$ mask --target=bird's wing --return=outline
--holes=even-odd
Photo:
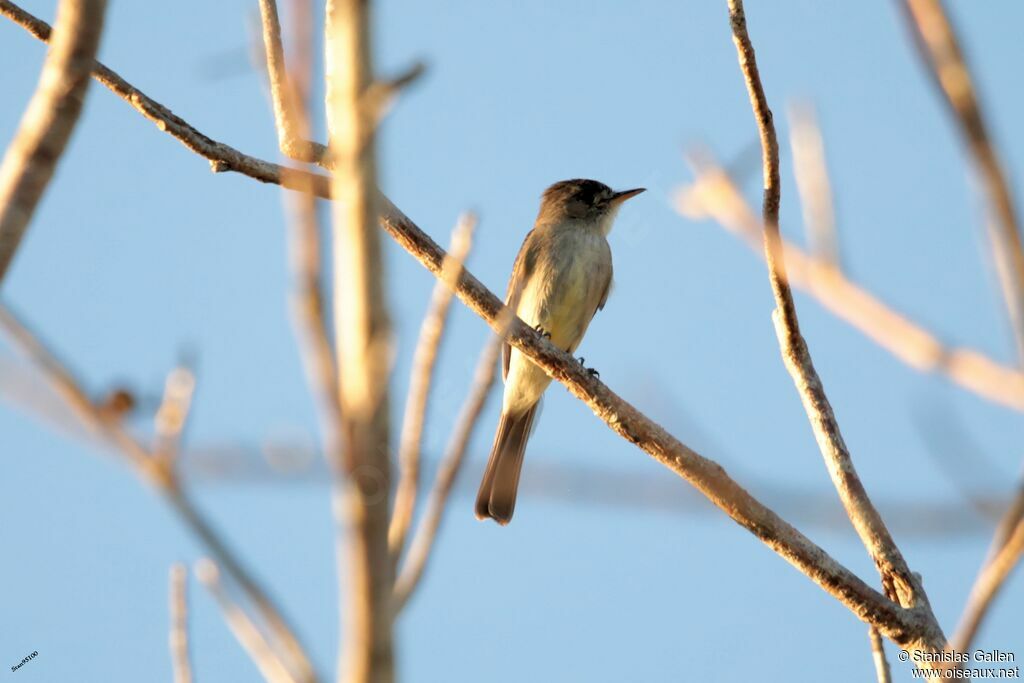
[[[505,303],[515,309],[518,304],[518,300],[524,285],[532,274],[537,262],[539,242],[536,230],[531,230],[524,240],[517,255],[508,285]],[[504,381],[507,376],[509,370],[511,355],[511,347],[507,342],[502,345],[502,376]]]
[[[602,273],[607,279],[599,302],[597,306],[597,311],[603,310],[612,289],[613,277],[613,269],[610,250],[609,247],[609,253],[607,273]]]

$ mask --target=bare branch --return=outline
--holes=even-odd
[[[455,286],[472,243],[472,236],[477,220],[473,214],[464,214],[459,219],[452,233],[449,252],[442,268],[442,275],[435,284],[428,310],[423,320],[414,356],[400,441],[399,456],[400,473],[389,531],[389,546],[392,560],[396,565],[403,549],[414,511],[419,486],[420,454],[424,422],[439,348],[442,342]]]
[[[921,372],[933,372],[944,376],[955,384],[985,399],[1024,412],[1024,374],[996,363],[977,351],[961,347],[947,348],[935,335],[896,311],[848,279],[831,264],[814,257],[790,242],[783,241],[782,248],[789,283],[816,298],[820,304],[906,364]],[[738,235],[751,250],[763,257],[762,224],[725,171],[706,153],[689,155],[696,174],[696,181],[677,195],[676,208],[682,215],[696,219],[710,216],[723,227]]]
[[[891,674],[890,667],[885,655],[884,644],[880,635],[874,627],[869,628],[869,638],[871,646],[872,655],[878,683],[891,683]]]
[[[906,648],[940,649],[945,642],[928,615],[915,608],[906,610],[881,595],[756,499],[731,479],[720,465],[697,454],[581,368],[574,358],[550,344],[522,321],[515,318],[508,329],[508,341],[583,402],[616,433],[634,444],[690,483],[729,516],[852,611],[860,619],[876,626],[882,634]],[[329,182],[325,177],[285,168],[244,154],[224,144],[212,140],[98,63],[94,74],[102,82],[194,152],[209,160],[216,170],[232,170],[261,181],[278,184],[289,189],[306,190],[311,183],[318,197],[332,198]],[[436,277],[441,275],[445,253],[437,244],[384,196],[379,198],[380,226],[400,245]],[[457,297],[496,331],[501,331],[499,316],[505,308],[500,299],[468,271],[464,271],[457,288]],[[0,0],[0,13],[10,17],[43,41],[48,34],[41,31],[41,22],[19,10],[12,12],[9,0]]]
[[[269,83],[280,149],[287,157],[300,161],[319,163],[324,161],[327,151],[324,145],[308,140],[308,127],[299,118],[306,118],[300,113],[301,101],[299,90],[289,76],[286,67],[276,0],[259,0],[263,38]]]
[[[169,595],[170,625],[169,646],[171,657],[174,683],[192,683],[193,679],[189,653],[188,630],[187,569],[182,563],[172,565],[169,575]]]
[[[152,451],[155,457],[170,460],[172,466],[179,452],[182,435],[188,420],[195,388],[195,375],[187,365],[180,365],[172,370],[166,378],[163,398],[154,418],[155,436]]]
[[[289,654],[301,683],[315,681],[315,675],[301,645],[268,594],[255,580],[182,490],[175,471],[168,460],[155,457],[128,431],[120,419],[110,419],[109,413],[93,403],[79,381],[7,307],[0,306],[0,327],[4,328],[14,343],[20,347],[45,374],[48,380],[63,397],[84,426],[117,448],[141,478],[159,492],[190,530],[239,585],[258,608],[278,639]]]
[[[284,167],[246,155],[231,147],[215,141],[201,133],[166,107],[146,95],[97,61],[93,67],[93,77],[127,102],[142,115],[153,122],[160,130],[169,134],[183,144],[191,151],[208,160],[214,172],[238,172],[260,181],[279,185],[297,191],[307,191],[312,184],[317,195],[325,198],[330,196],[329,180],[322,176]],[[10,19],[43,42],[49,42],[51,33],[49,25],[23,10],[8,0],[0,0],[0,14]]]
[[[1017,495],[1007,508],[997,527],[989,554],[985,560],[973,585],[956,631],[951,641],[955,651],[965,652],[969,650],[974,639],[995,598],[1024,554],[1024,479],[1022,479]]]
[[[367,93],[367,104],[376,121],[382,120],[388,113],[403,90],[411,85],[421,77],[426,72],[426,65],[422,62],[415,62],[404,71],[393,78],[373,83]]]
[[[240,605],[233,600],[220,582],[218,566],[212,560],[204,559],[197,562],[194,570],[197,578],[215,599],[226,622],[240,644],[245,649],[268,683],[298,683],[277,653],[270,645],[258,627]]]
[[[0,167],[0,285],[3,279],[78,120],[89,82],[89,78],[103,28],[106,0],[60,0],[57,13],[56,38],[44,64],[39,83]]]
[[[490,339],[481,353],[470,390],[464,403],[437,473],[422,516],[396,581],[394,593],[394,611],[396,615],[402,610],[421,580],[430,557],[434,542],[445,512],[450,494],[463,462],[467,447],[478,422],[487,398],[494,383],[496,366],[504,335],[499,334]]]
[[[835,216],[822,136],[816,120],[813,107],[808,104],[790,106],[789,115],[794,173],[811,251],[817,259],[840,269],[840,256],[835,224]]]
[[[991,218],[986,221],[993,256],[1018,353],[1018,363],[1024,365],[1024,250],[1017,213],[998,153],[990,138],[970,74],[953,27],[940,0],[903,0],[901,4],[922,57],[930,68],[934,81],[944,96],[968,146],[991,208]]]
[[[347,563],[348,572],[338,580],[343,618],[338,681],[388,683],[394,679],[391,606],[394,570],[388,548],[390,474],[388,395],[392,342],[385,297],[380,237],[376,224],[379,202],[375,150],[376,116],[368,107],[367,94],[373,78],[370,44],[370,3],[365,0],[328,0],[326,7],[326,72],[329,145],[334,173],[331,187],[334,198],[333,290],[335,338],[344,458],[341,464],[345,475],[335,486],[334,505],[337,526],[343,530],[338,547],[338,564]]]
[[[173,476],[162,464],[151,459],[147,451],[125,428],[121,420],[102,407],[95,404],[81,383],[66,367],[18,317],[8,306],[0,305],[0,327],[4,328],[12,342],[37,366],[41,369],[56,391],[64,400],[87,429],[122,452],[129,463],[144,480],[160,487]]]
[[[742,0],[728,0],[731,27],[739,61],[750,99],[762,144],[764,187],[763,207],[765,256],[776,306],[772,316],[785,365],[797,388],[831,477],[846,511],[880,573],[887,595],[905,607],[921,606],[937,636],[942,637],[938,624],[931,613],[923,588],[911,572],[860,481],[821,381],[813,365],[809,350],[801,334],[794,302],[787,278],[779,228],[780,187],[778,145],[772,117],[757,67],[754,50],[748,34]]]

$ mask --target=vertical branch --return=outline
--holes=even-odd
[[[323,146],[308,140],[309,130],[303,99],[304,89],[298,85],[299,81],[290,77],[286,67],[276,0],[259,0],[262,30],[268,78],[280,150],[287,156],[293,159],[310,162],[322,161],[325,153]]]
[[[20,126],[0,166],[0,281],[1,285],[17,249],[78,120],[93,67],[102,32],[106,0],[60,0],[54,29],[53,46],[45,61],[39,83],[22,119]]]
[[[172,467],[179,452],[182,436],[190,413],[195,387],[195,375],[187,365],[180,365],[172,370],[166,378],[164,394],[154,420],[155,440],[151,450],[156,458],[167,460]]]
[[[505,334],[498,334],[490,339],[481,353],[470,391],[464,403],[439,468],[416,532],[395,583],[394,598],[394,611],[396,615],[401,611],[420,582],[431,554],[433,543],[439,529],[455,479],[461,468],[467,447],[494,382],[497,361]],[[511,315],[506,315],[507,320],[511,321]]]
[[[169,597],[170,623],[169,646],[171,657],[174,683],[192,683],[192,669],[190,661],[188,635],[187,568],[181,564],[175,564],[170,568],[169,579]]]
[[[835,216],[822,136],[813,109],[809,104],[790,107],[789,114],[791,134],[790,138],[795,180],[802,207],[805,227],[808,233],[810,250],[820,262],[838,270],[840,263],[838,241],[835,228]]]
[[[400,474],[389,532],[389,546],[393,562],[397,565],[413,516],[419,485],[420,455],[424,423],[438,351],[443,338],[454,290],[472,243],[472,234],[476,225],[476,217],[465,213],[458,221],[452,233],[449,253],[445,258],[441,277],[435,284],[428,310],[423,321],[414,357],[399,447]]]
[[[935,82],[949,106],[972,156],[990,205],[991,217],[987,222],[990,245],[1017,348],[1019,364],[1024,364],[1024,254],[1017,212],[1001,161],[991,141],[969,71],[952,25],[940,0],[902,0],[902,5],[920,52],[930,69]]]
[[[876,672],[876,676],[878,683],[891,683],[891,672],[890,667],[885,655],[884,646],[881,636],[876,628],[870,626],[869,631],[869,637],[874,665]]]
[[[323,288],[322,257],[320,230],[313,184],[310,177],[295,178],[304,188],[286,197],[290,214],[288,223],[289,257],[292,280],[290,301],[293,323],[306,376],[320,414],[320,426],[328,458],[340,459],[340,414],[337,389],[337,370],[327,326]],[[312,156],[322,160],[324,148],[316,143],[305,142],[311,127],[303,83],[308,83],[312,69],[307,46],[303,47],[295,69],[286,71],[276,0],[260,0],[263,35],[276,129],[282,152],[295,158],[303,158],[302,145],[313,145]],[[305,0],[295,4],[308,19],[309,3]]]
[[[923,607],[927,618],[927,633],[923,634],[929,649],[942,649],[945,639],[927,604],[923,589],[911,572],[860,481],[821,381],[813,365],[809,350],[801,334],[792,294],[787,280],[779,224],[780,189],[778,143],[771,113],[757,67],[754,50],[748,34],[742,0],[728,0],[733,39],[757,124],[763,152],[764,198],[763,202],[764,244],[770,280],[776,304],[773,319],[785,366],[796,386],[833,482],[850,519],[879,571],[887,594],[905,607]]]
[[[390,370],[390,324],[386,311],[381,247],[376,223],[379,210],[374,139],[376,114],[367,103],[372,83],[369,3],[365,0],[327,0],[326,68],[329,139],[334,174],[331,188],[334,199],[333,292],[339,403],[342,417],[343,472],[335,488],[334,511],[343,534],[339,544],[339,567],[344,560],[349,571],[339,591],[344,615],[338,679],[354,683],[366,681],[388,682],[394,679],[390,607],[393,571],[387,543],[390,481],[388,423],[388,381]]]

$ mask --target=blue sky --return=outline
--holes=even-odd
[[[544,186],[578,175],[650,191],[624,207],[612,237],[616,288],[579,350],[609,386],[728,470],[873,585],[877,575],[851,530],[819,523],[839,507],[773,336],[769,284],[759,260],[715,224],[685,221],[670,207],[671,192],[690,179],[681,152],[697,142],[732,160],[757,140],[722,2],[378,2],[374,35],[378,70],[386,75],[422,58],[430,71],[397,105],[381,130],[381,182],[389,198],[442,243],[460,211],[475,208],[482,218],[469,268],[500,292]],[[578,480],[544,488],[536,475],[559,463],[693,499],[687,485],[610,431],[555,384],[528,451],[523,496],[509,528],[475,522],[471,513],[472,475],[468,471],[438,541],[436,560],[397,628],[400,670],[407,681],[628,680],[864,680],[872,674],[865,625],[743,530],[699,502],[688,510],[596,503]],[[289,326],[284,224],[280,190],[233,174],[220,175],[98,85],[92,87],[79,127],[4,286],[4,295],[97,391],[124,380],[153,395],[184,347],[199,353],[199,383],[188,445],[245,444],[312,433],[316,424]],[[950,343],[972,346],[1007,364],[1014,356],[981,230],[983,207],[957,136],[909,41],[896,3],[789,2],[748,4],[748,19],[770,103],[785,137],[784,104],[802,98],[817,106],[827,148],[844,261],[852,278]],[[116,460],[50,429],[6,402],[0,409],[0,547],[0,680],[41,681],[166,679],[167,567],[202,553],[161,502]],[[803,329],[866,487],[879,500],[963,506],[968,531],[947,536],[900,533],[909,520],[889,519],[912,568],[921,572],[941,624],[951,633],[989,539],[989,523],[967,510],[957,484],[937,466],[924,430],[938,431],[936,410],[954,417],[970,443],[946,442],[960,481],[1008,496],[1020,467],[1021,416],[902,365],[803,295],[797,296]],[[264,84],[247,57],[257,10],[254,2],[111,3],[102,61],[210,136],[266,159],[278,156]],[[226,482],[197,479],[195,493],[202,507],[285,606],[323,673],[335,668],[336,598],[328,487],[320,481]],[[1024,5],[950,2],[1015,189],[1024,157],[1017,121],[1024,97],[1017,85]],[[443,448],[487,331],[462,305],[455,307],[425,438],[429,456]],[[412,349],[433,280],[414,260],[387,243],[388,295],[398,339],[393,413],[399,421]],[[0,24],[0,144],[10,140],[37,79],[45,48],[20,29]],[[195,665],[200,679],[255,680],[259,675],[227,631],[210,597],[194,587],[192,634]],[[1024,596],[1019,575],[1010,582],[977,644],[1024,654],[1015,606]],[[787,236],[803,239],[788,152],[783,152],[782,224]],[[482,466],[498,415],[492,399],[470,452],[472,471]],[[52,21],[54,2],[24,2],[25,8]],[[794,489],[825,501],[814,509],[789,497]],[[760,194],[754,170],[743,185],[752,202]],[[13,674],[8,669],[35,649],[40,656]]]

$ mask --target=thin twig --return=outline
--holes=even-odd
[[[268,595],[244,567],[224,541],[186,495],[169,460],[154,457],[128,430],[120,419],[108,419],[108,413],[91,401],[82,384],[11,311],[8,307],[0,306],[0,324],[10,337],[43,372],[48,380],[65,400],[85,427],[118,449],[142,479],[160,493],[183,522],[199,539],[202,544],[227,571],[232,580],[239,584],[271,627],[275,636],[290,655],[300,683],[311,682],[317,680],[307,657],[294,633]]]
[[[810,247],[815,259],[840,269],[840,254],[835,225],[835,215],[822,135],[817,123],[813,108],[809,104],[793,105],[789,108],[790,136],[794,173]]]
[[[392,337],[384,292],[385,281],[377,221],[379,201],[375,149],[376,116],[368,107],[367,94],[374,79],[370,43],[370,3],[365,0],[328,0],[326,4],[326,93],[332,178],[334,238],[332,263],[335,343],[344,458],[341,464],[345,477],[338,480],[334,489],[334,512],[339,533],[338,553],[340,610],[343,614],[338,681],[353,683],[388,683],[394,679],[391,606],[394,570],[388,548],[390,474],[388,385],[391,366]]]
[[[163,397],[154,419],[154,428],[155,436],[152,451],[155,457],[171,461],[172,466],[178,455],[182,437],[190,412],[196,384],[194,372],[186,365],[182,365],[173,369],[166,378]]]
[[[0,165],[0,285],[4,279],[18,247],[78,120],[89,83],[89,78],[103,29],[106,0],[61,0],[58,6],[56,39],[45,60],[37,89],[29,103],[17,132]]]
[[[147,451],[136,438],[127,431],[120,418],[111,419],[110,413],[94,403],[82,384],[12,310],[8,305],[0,305],[0,327],[4,328],[12,342],[41,370],[54,388],[85,427],[92,433],[119,450],[133,468],[148,483],[155,484],[158,488],[168,482],[173,475],[161,462],[151,459]]]
[[[689,482],[720,509],[853,612],[860,619],[876,626],[882,634],[906,648],[941,649],[946,643],[929,618],[916,609],[904,609],[876,591],[746,491],[716,463],[696,453],[612,391],[599,379],[588,374],[574,358],[552,345],[519,319],[512,320],[506,339],[587,406],[616,433]],[[295,181],[300,174],[311,183],[318,197],[331,198],[329,178],[286,168],[247,155],[211,139],[98,63],[94,76],[195,153],[210,161],[215,170],[239,172],[262,182],[274,183],[290,189],[305,190],[310,184]],[[425,233],[385,197],[380,196],[380,226],[436,278],[441,275],[445,252]],[[501,300],[466,269],[460,279],[456,293],[460,300],[497,332],[501,332],[500,315],[506,309]],[[14,7],[8,0],[0,0],[0,11],[43,41],[49,35],[44,23]]]
[[[869,628],[869,637],[876,676],[878,683],[891,683],[891,670],[884,651],[884,644],[880,635],[874,627]]]
[[[478,219],[472,214],[463,214],[452,231],[448,255],[442,268],[442,276],[435,284],[428,310],[424,317],[414,355],[399,446],[399,463],[400,471],[389,532],[389,547],[393,563],[397,564],[403,549],[414,512],[420,481],[420,455],[425,419],[438,352],[443,339],[455,286],[472,243],[472,235]]]
[[[219,570],[215,562],[207,558],[196,563],[194,570],[197,578],[215,599],[227,624],[239,643],[245,649],[268,683],[298,683],[278,654],[271,646],[256,624],[238,603],[233,600],[219,580]]]
[[[821,305],[907,365],[921,372],[932,372],[985,399],[1024,412],[1024,373],[997,363],[975,350],[962,347],[947,347],[932,333],[898,312],[850,280],[838,269],[784,240],[782,248],[789,283],[813,296]],[[706,152],[693,153],[688,158],[696,174],[695,182],[677,195],[676,208],[683,215],[693,219],[711,217],[724,228],[739,236],[754,253],[764,258],[762,222],[743,197],[733,180]]]
[[[188,625],[188,606],[187,583],[188,571],[184,564],[177,563],[171,566],[169,574],[169,597],[170,623],[169,646],[172,664],[173,678],[174,683],[192,683],[193,678],[189,652]]]
[[[887,595],[905,607],[918,606],[938,635],[940,627],[931,612],[922,586],[913,575],[859,479],[822,383],[813,365],[809,350],[800,331],[795,305],[787,279],[779,226],[780,187],[778,145],[771,113],[757,67],[754,50],[748,34],[742,0],[728,0],[730,23],[740,66],[747,88],[762,144],[764,187],[763,207],[765,256],[776,307],[772,316],[785,365],[797,388],[828,470],[846,511],[880,574]]]
[[[489,340],[481,353],[470,390],[464,403],[440,464],[422,516],[396,580],[394,595],[394,611],[396,615],[401,611],[420,582],[432,553],[433,544],[446,510],[449,497],[457,476],[461,469],[468,444],[473,434],[495,379],[497,361],[503,341],[503,335],[496,335]]]
[[[324,301],[320,229],[314,191],[315,175],[300,174],[295,177],[298,192],[288,198],[292,216],[289,222],[289,255],[292,277],[290,304],[296,336],[305,373],[318,409],[321,435],[328,462],[336,470],[342,458],[342,416],[337,389],[338,373],[327,329]],[[311,127],[308,104],[295,84],[307,81],[313,65],[307,57],[300,58],[294,73],[285,71],[276,1],[260,0],[263,33],[275,118],[281,149],[285,154],[307,156],[309,160],[323,162],[327,147],[306,141]],[[289,642],[294,655],[302,654],[296,642]]]
[[[289,256],[292,278],[290,302],[294,328],[306,376],[319,413],[319,420],[325,451],[332,462],[340,462],[340,445],[341,419],[337,388],[337,371],[326,320],[319,217],[316,204],[312,176],[299,176],[299,183],[306,183],[304,189],[285,196],[290,215],[288,222]],[[284,70],[283,53],[275,0],[260,0],[264,26],[264,39],[271,79],[273,104],[279,138],[283,151],[288,140],[307,139],[311,128],[308,103],[301,96],[306,90],[298,85],[308,82],[312,66],[308,53],[308,46],[303,46],[295,69],[289,72]],[[303,14],[309,11],[308,1],[297,3]]]
[[[325,146],[308,140],[308,126],[300,119],[301,93],[287,72],[281,36],[281,30],[276,0],[259,0],[263,39],[268,77],[280,150],[288,157],[299,161],[321,163],[325,158],[327,151]]]
[[[929,68],[934,81],[944,96],[972,156],[991,209],[991,218],[986,221],[992,254],[1018,353],[1018,363],[1024,367],[1024,246],[1017,212],[999,155],[991,141],[977,95],[954,29],[940,0],[902,0],[901,4],[922,57]]]
[[[1017,494],[1006,510],[997,527],[988,556],[984,561],[972,587],[957,628],[951,640],[955,651],[965,652],[969,650],[981,625],[1000,590],[1024,555],[1024,479],[1022,479]]]

